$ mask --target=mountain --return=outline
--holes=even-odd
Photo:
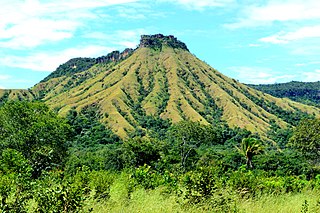
[[[176,122],[187,119],[205,124],[214,123],[220,120],[225,121],[231,126],[245,128],[253,132],[266,133],[269,129],[272,122],[281,127],[295,125],[298,120],[307,115],[320,115],[320,109],[285,99],[277,98],[254,89],[224,75],[190,53],[186,45],[173,36],[165,36],[161,34],[141,36],[140,45],[134,50],[126,50],[122,53],[114,52],[107,56],[96,59],[82,58],[73,59],[62,65],[45,79],[28,90],[9,90],[1,91],[2,100],[9,99],[41,99],[62,115],[66,115],[70,109],[80,110],[85,107],[90,106],[98,107],[100,114],[100,120],[111,128],[117,135],[124,137],[134,130],[147,128],[150,117],[158,117]]]
[[[289,98],[292,100],[297,101],[302,103],[316,106],[320,107],[320,81],[316,82],[303,82],[291,81],[293,82],[283,83],[270,84],[252,85],[247,85],[253,88],[272,95],[276,97],[285,98]]]

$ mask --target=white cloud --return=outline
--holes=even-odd
[[[191,10],[201,10],[210,7],[223,7],[235,2],[234,0],[157,0],[160,2],[169,2],[181,5]]]
[[[266,37],[259,39],[260,41],[270,43],[277,44],[281,44],[290,43],[288,42],[299,40],[313,38],[320,38],[320,25],[316,26],[303,27],[293,32],[281,32],[271,36]]]
[[[59,52],[54,52],[38,53],[32,54],[28,56],[9,56],[0,58],[0,63],[6,66],[19,68],[30,69],[36,71],[47,71],[49,72],[53,71],[61,64],[72,58],[79,57],[95,57],[105,55],[115,49],[111,48],[102,46],[88,46],[81,48],[72,48]]]
[[[258,5],[253,5],[245,6],[242,11],[241,16],[236,22],[230,24],[226,24],[225,26],[233,29],[245,27],[251,27],[262,26],[270,24],[274,22],[300,21],[309,20],[320,20],[320,0],[286,0],[282,1],[274,0],[269,0],[266,4],[257,6]]]
[[[249,44],[249,47],[260,47],[262,45],[258,44]]]
[[[10,78],[11,80],[12,76],[4,74],[0,74],[0,80],[1,84],[7,82]],[[2,85],[0,85],[0,89],[7,89]]]
[[[316,70],[313,72],[303,72],[302,75],[304,76],[302,80],[303,81],[307,82],[311,82],[320,81],[320,70],[318,70],[320,69]]]
[[[1,81],[10,79],[12,77],[9,75],[1,75],[0,73],[0,79]]]
[[[320,64],[320,61],[309,61],[311,62],[299,63],[295,64],[295,66],[300,67],[308,66],[312,65],[316,65]]]
[[[275,83],[279,81],[285,81],[285,82],[289,81],[295,77],[294,75],[279,75],[271,69],[270,68],[258,67],[250,67],[240,66],[238,67],[231,67],[228,69],[237,74],[237,79],[238,79],[242,82],[252,84],[268,84]]]
[[[144,19],[147,17],[135,8],[132,8],[122,7],[118,9],[119,16],[124,18],[131,19],[131,20],[134,19]]]
[[[22,21],[19,25],[15,25],[10,28],[6,30],[0,30],[0,47],[17,49],[27,47],[34,47],[42,44],[48,41],[57,41],[72,37],[75,30],[80,24],[73,21],[63,20],[55,21],[51,20],[29,19],[25,21]],[[36,25],[36,30],[31,30],[35,27]],[[6,41],[1,41],[2,38]]]
[[[24,1],[16,0],[2,1],[0,11],[0,47],[11,48],[15,49],[19,48],[34,47],[38,46],[46,42],[63,40],[64,39],[73,37],[75,31],[90,19],[94,19],[100,16],[93,10],[98,8],[121,4],[129,3],[139,1],[137,0],[71,0],[67,1],[41,0],[28,0]]]

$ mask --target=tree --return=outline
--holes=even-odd
[[[289,145],[296,149],[300,151],[307,157],[313,159],[317,159],[320,155],[320,133],[319,135],[320,129],[320,119],[308,119],[300,122],[300,123],[295,129],[292,136],[289,141]]]
[[[168,143],[166,147],[167,151],[167,157],[166,161],[172,164],[179,164],[182,172],[188,171],[194,167],[199,159],[199,147],[208,147],[219,144],[223,144],[228,136],[227,129],[223,126],[219,124],[213,125],[208,125],[200,124],[200,122],[186,121],[180,121],[169,128],[167,132],[167,143]]]
[[[67,117],[68,123],[72,128],[74,130],[73,135],[73,140],[72,144],[79,147],[86,148],[102,145],[108,144],[112,144],[120,141],[120,138],[112,132],[112,130],[108,128],[99,121],[101,115],[100,114],[99,109],[95,106],[86,106],[79,112],[73,109],[68,112]]]
[[[198,159],[198,156],[196,151],[199,146],[204,143],[206,138],[205,131],[203,127],[199,122],[185,121],[180,121],[172,126],[167,133],[168,135],[168,147],[170,147],[167,154],[170,158],[171,163],[179,163],[182,171],[183,172],[190,169],[195,164]]]
[[[161,156],[161,152],[162,146],[161,141],[146,137],[144,138],[137,137],[123,142],[122,148],[123,152],[123,159],[125,159],[125,163],[127,166],[131,166],[136,167],[142,166],[145,164],[151,165],[155,163],[160,160]]]
[[[253,156],[259,154],[263,152],[263,147],[261,143],[258,139],[250,137],[248,138],[244,138],[241,143],[240,146],[239,151],[246,157],[247,161],[246,160],[247,168],[254,168],[252,164],[252,160]]]
[[[37,177],[40,175],[42,170],[47,170],[62,164],[66,155],[67,148],[66,144],[70,133],[70,127],[63,118],[59,117],[43,103],[37,102],[6,102],[0,109],[0,154],[7,149],[11,149],[16,150],[22,154],[25,159],[27,159],[33,170],[33,177]]]

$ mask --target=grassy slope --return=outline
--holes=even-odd
[[[28,90],[22,89],[0,89],[0,99],[2,103],[2,101],[11,100],[33,100],[35,98],[33,93]]]
[[[143,108],[148,114],[170,119],[175,123],[183,119],[188,119],[208,124],[210,115],[215,113],[212,108],[206,111],[206,107],[211,99],[223,111],[222,119],[227,121],[231,126],[237,126],[261,133],[268,131],[270,121],[273,120],[281,126],[285,126],[288,124],[271,113],[271,109],[266,110],[255,104],[254,100],[260,100],[265,103],[274,103],[290,113],[297,109],[312,114],[320,115],[319,109],[294,102],[288,99],[276,98],[253,89],[223,75],[185,50],[165,47],[160,52],[149,48],[138,48],[131,56],[119,63],[98,64],[83,72],[72,75],[74,76],[54,78],[46,82],[40,83],[31,89],[33,94],[37,97],[41,97],[49,106],[58,110],[60,114],[64,115],[72,108],[79,110],[88,105],[99,105],[102,115],[102,121],[111,127],[114,132],[122,137],[139,125],[136,119],[134,108]],[[14,93],[17,97],[18,91],[9,93],[10,98],[14,99]],[[0,91],[0,97],[5,93]],[[27,93],[28,99],[31,94]]]

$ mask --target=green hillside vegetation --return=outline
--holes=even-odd
[[[126,50],[121,53],[116,51],[106,56],[95,59],[73,59],[62,65],[44,80],[30,89],[26,99],[32,98],[43,101],[51,108],[58,111],[60,115],[66,115],[71,108],[79,111],[88,106],[97,105],[101,114],[100,121],[110,128],[116,134],[122,138],[126,138],[138,130],[146,134],[147,130],[141,124],[141,117],[150,116],[158,117],[162,119],[168,119],[174,123],[184,120],[198,121],[202,124],[213,124],[217,121],[226,121],[230,126],[242,128],[265,135],[270,129],[270,123],[275,123],[281,127],[296,125],[302,118],[315,116],[319,117],[320,111],[317,107],[308,106],[286,99],[280,99],[251,88],[225,76],[191,54],[185,44],[171,36],[164,36],[160,34],[152,36],[142,36],[140,46],[134,51]],[[0,93],[12,95],[13,91],[3,91]],[[1,99],[8,99],[7,95],[3,95]]]
[[[53,72],[41,81],[41,82],[45,82],[51,79],[56,78],[67,76],[71,76],[76,73],[79,73],[83,71],[87,70],[96,64],[101,63],[107,63],[121,60],[128,56],[134,50],[130,49],[126,49],[121,53],[118,51],[114,51],[106,55],[107,56],[103,56],[96,58],[74,58],[61,65]]]
[[[272,95],[273,96],[281,98],[289,98],[292,100],[306,104],[311,105],[313,105],[319,107],[320,105],[320,82],[300,82],[292,81],[294,82],[283,83],[260,85],[247,85],[253,88]]]
[[[1,104],[9,100],[20,100],[18,101],[25,100],[31,100],[35,99],[35,97],[33,93],[29,90],[21,89],[17,89],[1,90],[0,88],[0,104]]]
[[[62,65],[46,79],[27,90],[0,90],[0,208],[2,212],[305,212],[320,212],[320,166],[319,155],[320,109],[284,98],[277,98],[247,86],[225,76],[191,54],[185,44],[174,37],[158,34],[151,36],[142,36],[139,47],[135,50],[125,50],[94,59],[77,58]]]
[[[161,122],[150,118],[145,127],[151,130],[149,137],[136,136],[124,141],[99,121],[101,116],[96,106],[86,107],[79,112],[73,109],[65,117],[60,117],[43,103],[37,102],[7,102],[0,109],[0,209],[4,212],[185,212],[318,212],[320,208],[319,202],[320,182],[319,153],[314,151],[320,149],[319,137],[320,119],[303,120],[295,129],[280,129],[274,125],[269,133],[277,142],[277,147],[249,131],[238,128],[231,128],[223,122],[218,122],[214,125],[205,125],[198,122],[182,121],[175,124]],[[251,163],[247,164],[249,155]],[[308,127],[312,126],[312,132]]]

